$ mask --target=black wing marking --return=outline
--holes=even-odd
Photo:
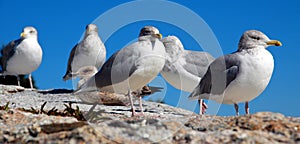
[[[65,81],[71,78],[72,78],[72,65],[71,65],[73,61],[74,57],[75,56],[78,44],[76,44],[72,49],[69,56],[67,68],[65,75],[63,77],[64,82]]]
[[[17,39],[19,40],[12,41],[4,47],[1,51],[2,57],[1,62],[2,66],[2,70],[3,72],[6,71],[7,65],[7,63],[12,56],[14,55],[16,46],[20,44],[21,43],[23,39]]]

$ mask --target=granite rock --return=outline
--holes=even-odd
[[[6,105],[9,101],[9,110],[0,110],[0,143],[133,143],[225,143],[300,143],[300,117],[288,117],[279,113],[265,112],[261,112],[245,116],[226,116],[198,115],[186,110],[166,105],[166,104],[151,102],[144,102],[144,116],[131,117],[130,106],[118,105],[97,105],[92,114],[95,114],[87,121],[83,120],[79,120],[73,117],[54,115],[49,115],[42,113],[36,114],[21,110],[24,109],[41,109],[41,105],[47,102],[43,110],[48,111],[54,107],[59,111],[65,111],[65,105],[71,102],[73,108],[78,107],[82,113],[86,114],[92,105],[83,103],[68,90],[35,91],[19,90],[13,92],[2,92],[7,90],[1,89],[0,98],[0,106]]]

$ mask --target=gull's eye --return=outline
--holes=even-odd
[[[34,31],[32,30],[28,33],[34,33]]]
[[[260,37],[256,36],[251,36],[249,37],[256,40],[260,40]]]
[[[142,33],[143,36],[151,35],[151,31],[149,30],[144,30]]]
[[[148,30],[145,30],[144,33],[146,34],[150,34],[152,32]]]

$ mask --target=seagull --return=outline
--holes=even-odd
[[[245,102],[245,110],[246,114],[249,114],[249,107],[248,102],[252,100],[261,94],[267,86],[271,78],[273,72],[274,66],[274,60],[272,55],[266,48],[269,46],[282,46],[281,42],[277,40],[270,40],[266,35],[259,31],[255,30],[249,30],[244,33],[241,37],[238,46],[238,50],[232,54],[228,54],[218,58],[211,63],[206,73],[202,79],[199,84],[189,96],[190,99],[208,99],[213,100],[219,103],[228,104],[234,104],[235,109],[237,117],[239,114],[238,103]]]
[[[162,69],[165,63],[165,48],[163,44],[160,40],[162,37],[158,29],[152,26],[146,26],[141,29],[139,36],[138,41],[127,46],[116,52],[108,59],[97,73],[93,76],[77,90],[73,93],[78,95],[81,100],[91,103],[96,103],[91,100],[85,95],[79,95],[85,92],[91,92],[96,89],[101,91],[122,94],[126,94],[129,98],[130,104],[131,106],[132,116],[136,116],[134,105],[133,107],[132,92],[136,91],[139,92],[142,88],[156,77]],[[141,96],[138,96],[139,100],[139,105],[143,115],[143,110],[142,105]]]
[[[8,44],[2,49],[2,53],[3,55],[1,60],[2,64],[2,71],[3,71],[2,75],[13,75],[17,76],[18,84],[20,87],[20,79],[18,75],[26,75],[28,74],[29,81],[31,89],[33,89],[32,79],[31,74],[34,71],[38,68],[42,61],[42,51],[41,47],[38,42],[38,34],[37,30],[33,27],[32,26],[28,26],[23,29],[23,30],[21,34],[21,38],[17,40],[12,41]]]
[[[166,48],[166,62],[162,71],[161,70],[161,74],[166,81],[176,88],[188,92],[192,92],[199,83],[201,79],[207,71],[209,65],[214,59],[209,53],[197,51],[185,50],[181,42],[178,37],[174,36],[169,36],[161,40]],[[199,100],[199,104],[201,104],[203,109],[200,109],[200,114],[204,113],[207,107],[205,103],[201,100]]]
[[[83,40],[74,46],[70,54],[68,61],[67,69],[65,75],[63,76],[63,80],[65,81],[75,77],[77,77],[71,74],[78,72],[80,68],[87,66],[93,66],[97,68],[95,69],[99,69],[104,63],[106,58],[106,51],[105,47],[98,34],[98,29],[96,25],[94,24],[90,24],[86,26],[86,28]]]

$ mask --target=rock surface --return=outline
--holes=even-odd
[[[73,117],[60,116],[58,115],[36,114],[25,111],[19,108],[40,110],[42,105],[47,102],[44,106],[43,110],[48,111],[54,107],[59,111],[65,111],[67,102],[73,102],[72,107],[76,109],[76,105],[85,115],[91,106],[91,105],[81,103],[77,97],[71,94],[69,90],[33,91],[25,89],[11,91],[11,89],[16,89],[16,87],[7,88],[9,92],[0,85],[0,106],[4,106],[9,102],[9,110],[0,110],[0,143],[93,143],[164,143],[261,143],[300,143],[300,118],[288,117],[278,113],[262,112],[246,116],[232,116],[226,117],[206,115],[202,116],[197,115],[189,111],[159,103],[149,102],[144,102],[144,109],[145,116],[135,117],[130,117],[130,106],[113,106],[97,105],[93,112],[94,116],[88,121],[79,120]]]
[[[12,86],[0,85],[0,94],[7,94],[11,93],[20,92],[25,90],[25,88],[20,86]]]

